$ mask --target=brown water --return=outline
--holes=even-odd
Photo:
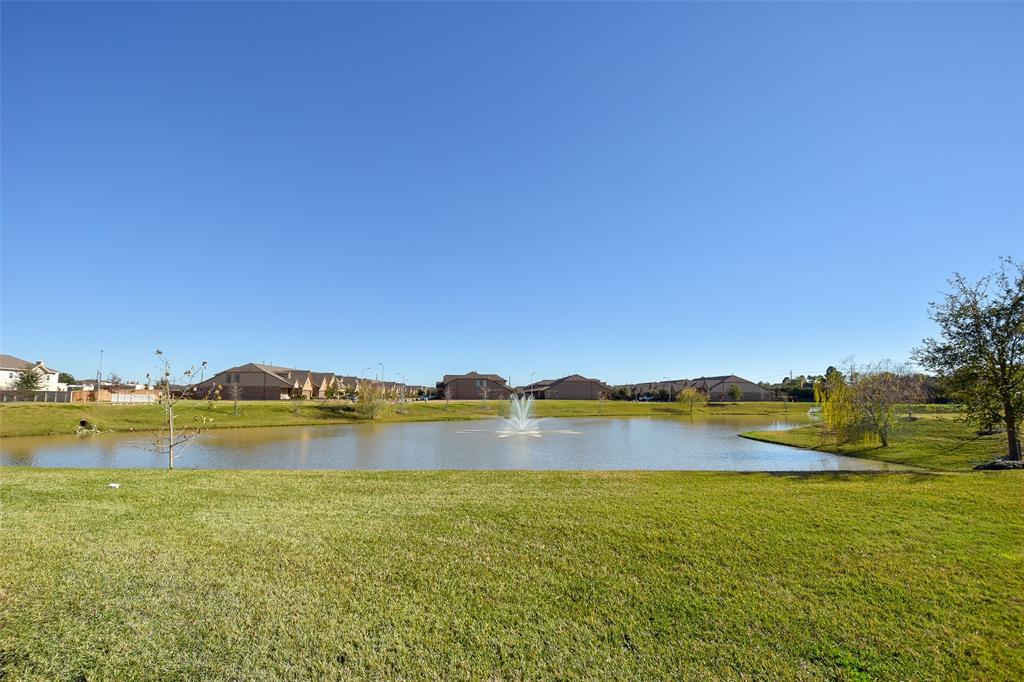
[[[204,469],[324,469],[391,470],[457,469],[607,470],[614,469],[757,471],[850,471],[895,470],[905,468],[881,462],[847,457],[758,442],[737,437],[742,431],[789,428],[796,425],[768,417],[722,417],[704,421],[640,418],[555,418],[539,420],[540,436],[503,436],[504,421],[435,422],[210,430],[176,456],[176,467]],[[167,458],[144,450],[143,435],[119,433],[90,436],[49,436],[0,439],[0,465],[54,467],[165,468]]]

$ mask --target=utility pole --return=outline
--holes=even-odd
[[[99,398],[99,392],[101,385],[103,354],[104,353],[103,349],[100,349],[99,365],[97,372],[97,380],[94,393],[93,392],[94,402],[98,402]]]

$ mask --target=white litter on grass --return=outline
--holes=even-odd
[[[118,489],[120,488],[120,484],[118,483],[109,483],[107,487],[109,488]]]

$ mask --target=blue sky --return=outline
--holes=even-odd
[[[775,381],[788,372],[817,372],[845,358],[902,360],[932,328],[926,309],[954,269],[975,277],[995,267],[998,255],[1024,255],[1024,5],[1010,3],[398,4],[2,3],[2,351],[86,376],[95,373],[99,348],[105,349],[104,370],[144,376],[157,346],[182,364],[205,359],[214,367],[261,361],[357,374],[366,367],[419,384],[471,369],[510,376],[514,383],[577,372],[617,382],[728,373]]]

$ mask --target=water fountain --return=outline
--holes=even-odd
[[[505,437],[521,435],[536,437],[541,437],[541,433],[538,427],[538,420],[531,417],[534,399],[532,395],[512,395],[510,398],[509,415],[505,420],[506,428],[499,432],[499,437]]]

